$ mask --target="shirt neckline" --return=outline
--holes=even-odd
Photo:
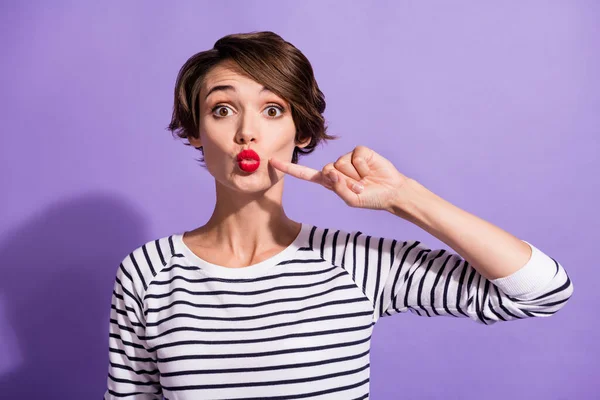
[[[276,266],[281,261],[291,258],[301,246],[307,246],[310,227],[306,223],[301,223],[301,230],[292,243],[280,252],[271,257],[260,262],[246,267],[233,268],[211,263],[203,259],[197,255],[184,243],[183,238],[185,232],[180,232],[174,235],[174,244],[176,248],[176,252],[182,253],[186,259],[209,275],[214,276],[228,278],[248,278],[260,276],[272,267]]]

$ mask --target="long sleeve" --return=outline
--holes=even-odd
[[[466,317],[480,324],[491,325],[497,322],[534,317],[549,317],[564,306],[573,293],[573,285],[565,270],[558,262],[527,242],[532,249],[532,257],[521,269],[509,276],[489,281],[480,274],[465,260],[455,253],[442,249],[433,250],[417,240],[403,242],[391,239],[372,237],[356,231],[349,234],[338,234],[333,243],[342,254],[336,257],[371,301],[374,309],[374,320],[409,310],[415,314],[428,317],[441,316]]]
[[[111,304],[109,336],[109,366],[107,384],[107,390],[104,396],[104,400],[123,399],[134,399],[139,400],[162,399],[162,394],[156,362],[156,355],[148,351],[143,339],[145,330],[142,300],[143,298],[142,292],[146,284],[137,272],[140,270],[132,253],[121,263],[117,272]]]

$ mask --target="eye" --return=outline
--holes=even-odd
[[[222,109],[227,109],[232,110],[228,107],[223,105],[216,105],[212,110],[213,116],[217,110]],[[224,111],[219,111],[218,115],[215,115],[219,118],[222,118],[228,116],[229,114],[227,111],[223,112]]]
[[[277,118],[282,115],[277,115],[277,111],[279,111],[281,113],[285,112],[284,111],[283,107],[277,105],[271,104],[273,105],[269,105],[265,111],[267,111],[267,117],[272,118]]]
[[[267,117],[272,119],[280,117],[285,110],[282,106],[271,104],[265,110],[267,113]],[[223,118],[229,116],[231,113],[226,110],[232,111],[230,107],[223,105],[217,105],[211,110],[214,116],[218,118]],[[276,112],[279,111],[279,114]]]

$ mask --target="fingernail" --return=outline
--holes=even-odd
[[[360,184],[355,183],[354,185],[353,183],[352,190],[356,193],[360,193],[364,190],[364,186]]]

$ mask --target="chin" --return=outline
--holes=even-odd
[[[216,170],[209,168],[211,174],[220,185],[237,192],[248,194],[263,192],[268,190],[279,182],[284,176],[279,177],[277,171],[270,167],[265,160],[265,164],[261,164],[258,169],[253,172],[246,172],[240,169],[236,163],[231,164],[222,169]]]
[[[230,176],[224,179],[223,183],[230,188],[239,192],[251,194],[250,193],[262,192],[268,190],[275,183],[260,169],[250,174],[238,170],[232,172]]]
[[[233,189],[238,192],[249,195],[254,194],[262,194],[271,188],[273,186],[267,182],[261,183],[256,182],[255,184],[249,184],[249,183],[241,185],[233,185]]]

